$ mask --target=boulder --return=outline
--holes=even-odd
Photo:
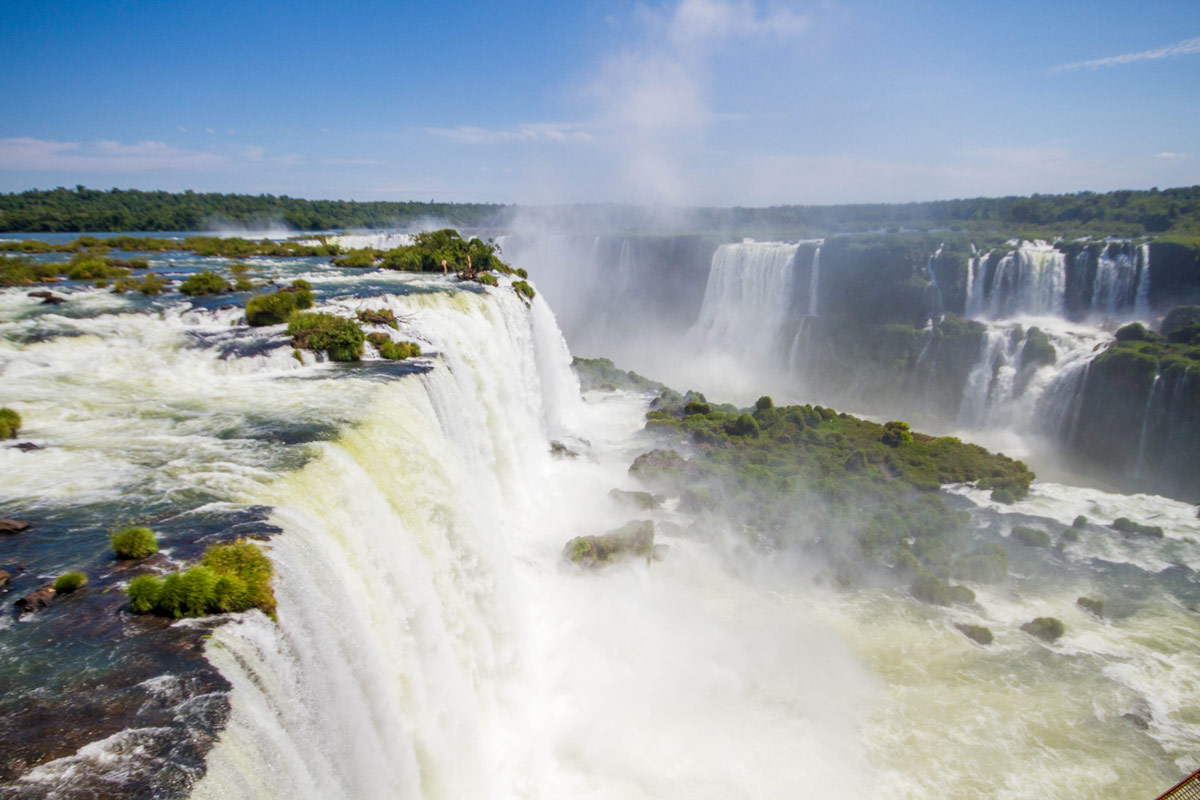
[[[563,558],[582,567],[597,568],[628,557],[641,557],[649,560],[654,557],[654,522],[647,520],[635,521],[601,535],[583,536],[574,538],[568,542],[563,551]]]
[[[40,450],[45,448],[32,442],[22,442],[17,444],[9,445],[9,448],[16,449],[26,452]]]
[[[992,632],[987,627],[973,624],[958,623],[955,627],[971,640],[982,645],[990,645],[994,639]]]
[[[1022,625],[1021,630],[1045,641],[1052,642],[1061,637],[1064,632],[1064,624],[1056,618],[1048,617],[1039,617]]]
[[[56,595],[53,585],[46,585],[17,600],[14,605],[20,613],[29,613],[43,609],[49,605]]]
[[[0,519],[0,534],[15,534],[24,532],[30,527],[29,523],[24,521],[9,519]]]
[[[11,579],[11,574],[7,571],[3,569],[0,569],[0,588],[6,587],[9,583]]]
[[[651,511],[660,509],[662,505],[660,501],[648,492],[640,491],[627,491],[614,488],[608,494],[609,498],[617,505],[640,510]]]

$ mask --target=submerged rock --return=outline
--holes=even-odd
[[[9,519],[0,519],[0,534],[15,534],[24,532],[30,527],[29,523],[24,521]]]
[[[955,627],[959,630],[968,638],[977,643],[983,645],[990,645],[994,639],[993,635],[989,628],[979,625],[959,623]]]
[[[20,613],[29,613],[43,609],[49,605],[57,595],[53,585],[46,585],[17,600],[14,605]]]
[[[578,565],[594,568],[606,565],[622,559],[632,557],[653,558],[655,554],[654,537],[654,522],[647,520],[635,520],[602,535],[577,537],[569,541],[563,551],[563,558]]]
[[[555,440],[550,442],[550,454],[556,458],[578,458],[579,453],[571,449],[561,442]]]
[[[642,491],[627,491],[614,488],[608,494],[609,498],[618,505],[649,511],[657,510],[662,507],[661,501],[649,493]]]
[[[44,449],[43,447],[31,442],[22,442],[14,445],[9,445],[9,449],[16,449],[25,452],[40,450]]]
[[[1065,630],[1063,623],[1059,619],[1048,617],[1040,617],[1020,626],[1022,630],[1036,637],[1048,642],[1053,642],[1062,636]]]

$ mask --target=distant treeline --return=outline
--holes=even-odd
[[[78,186],[73,190],[62,188],[0,194],[0,232],[163,231],[198,231],[218,229],[232,225],[258,229],[281,224],[293,230],[322,230],[364,228],[382,229],[402,227],[427,217],[462,227],[495,226],[506,209],[505,205],[422,202],[369,202],[297,199],[285,196],[127,190],[113,189],[105,191]]]
[[[788,238],[879,230],[954,230],[1028,236],[1200,237],[1200,186],[1179,188],[955,200],[918,203],[676,209],[664,214],[633,206],[585,205],[522,208],[522,213],[550,228],[662,232],[673,229]],[[121,190],[100,191],[78,186],[73,190],[63,188],[0,194],[0,232],[141,231],[197,231],[238,225],[252,228],[278,223],[295,230],[322,230],[364,228],[398,228],[429,217],[464,228],[507,227],[518,208],[495,204],[306,200],[284,196]]]

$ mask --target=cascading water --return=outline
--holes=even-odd
[[[966,312],[968,317],[1009,317],[1017,315],[1048,315],[1061,316],[1064,310],[1066,282],[1066,255],[1044,241],[1026,242],[996,258],[994,252],[981,257],[977,256],[971,259]]]
[[[705,352],[721,355],[731,360],[730,368],[746,371],[772,371],[787,354],[796,272],[796,255],[799,245],[792,243],[761,243],[747,241],[740,244],[722,244],[714,255],[699,315],[690,335],[701,340]],[[810,296],[810,308],[816,296],[813,292]]]

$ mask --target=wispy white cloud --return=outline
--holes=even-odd
[[[1155,154],[1154,158],[1159,159],[1188,159],[1196,157],[1194,153],[1162,152]]]
[[[1183,55],[1196,54],[1200,53],[1200,37],[1194,37],[1174,44],[1155,49],[1123,54],[1099,59],[1070,63],[1052,67],[1051,72],[1059,72],[1086,69],[1093,70],[1151,60],[1158,60]]]
[[[131,144],[108,140],[86,143],[36,139],[31,137],[0,138],[0,169],[48,171],[96,171],[129,172],[163,169],[201,170],[223,166],[229,163],[230,158],[224,155],[176,148],[159,141],[147,141]]]
[[[459,126],[451,128],[425,128],[428,133],[465,144],[499,144],[517,142],[590,142],[594,138],[582,123],[532,123],[506,129],[488,128],[473,126]]]

